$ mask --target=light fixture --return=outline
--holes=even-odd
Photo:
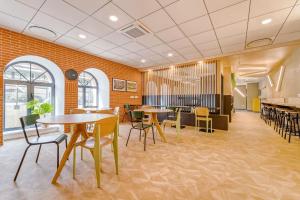
[[[265,19],[261,21],[261,24],[265,25],[271,23],[272,21],[272,19],[270,18],[266,19]]]
[[[82,34],[78,34],[78,37],[82,39],[86,39],[88,37],[86,35]]]
[[[281,66],[280,69],[279,75],[276,86],[276,91],[278,92],[280,89],[283,77],[284,70],[284,66]]]
[[[271,75],[267,75],[267,78],[269,82],[271,88],[272,86],[273,88],[273,82],[270,76]]]
[[[173,65],[171,65],[170,68],[172,70],[174,70],[175,66]]]
[[[244,93],[236,87],[233,89],[244,98],[246,97]]]
[[[174,55],[171,53],[166,54],[169,56],[167,57],[172,57]]]
[[[112,16],[109,16],[109,19],[114,22],[118,21],[118,17],[114,15],[110,15]]]
[[[141,62],[144,63],[147,61],[144,59],[142,59]]]
[[[196,62],[199,64],[203,64],[203,63],[202,59],[201,61]]]
[[[252,71],[257,70],[267,70],[267,68],[262,66],[263,67],[260,67],[256,66],[258,67],[252,66],[254,67],[239,67],[238,70],[241,71],[245,71],[252,70],[250,71],[254,70]]]

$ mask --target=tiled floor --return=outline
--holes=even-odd
[[[25,147],[25,142],[21,140],[10,141],[0,148],[0,199],[6,200],[15,199],[21,200],[26,199],[56,199],[145,199],[149,200],[160,199],[176,199],[207,200],[211,199],[234,200],[248,200],[252,199],[267,200],[283,199],[281,200],[300,199],[300,139],[295,137],[290,145],[260,119],[258,114],[245,112],[235,113],[229,132],[217,131],[211,136],[204,133],[195,133],[193,129],[183,129],[181,139],[176,140],[174,128],[166,129],[167,144],[158,141],[154,146],[149,136],[147,152],[143,152],[143,145],[138,140],[138,134],[133,135],[127,148],[125,146],[129,125],[121,125],[121,137],[119,141],[120,149],[120,176],[115,175],[113,157],[109,147],[104,150],[103,163],[103,172],[101,176],[101,190],[96,187],[93,162],[91,157],[86,151],[84,161],[78,160],[76,181],[72,179],[72,157],[64,169],[57,186],[50,183],[55,170],[55,146],[48,145],[42,149],[39,164],[35,164],[34,160],[37,152],[37,148],[30,150],[16,183],[13,182],[13,177]]]

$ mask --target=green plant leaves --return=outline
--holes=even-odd
[[[49,113],[51,113],[52,112],[54,108],[53,105],[47,102],[45,103],[40,103],[39,100],[35,99],[32,100],[28,102],[27,103],[27,108],[31,110],[32,114],[46,115],[44,114]]]

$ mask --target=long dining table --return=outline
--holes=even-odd
[[[149,108],[139,108],[141,109],[136,109],[133,111],[144,111],[146,114],[150,114],[151,115],[151,119],[150,123],[153,123],[157,129],[160,136],[163,142],[167,142],[164,132],[161,127],[158,120],[157,115],[160,113],[166,113],[173,112],[173,111],[169,109],[165,109]]]
[[[72,130],[73,128],[72,134],[66,149],[59,164],[59,166],[52,180],[52,184],[55,184],[62,171],[69,156],[77,140],[80,135],[85,139],[89,137],[87,132],[86,129],[86,124],[89,123],[94,123],[110,117],[115,115],[109,114],[65,114],[67,115],[62,115],[52,116],[44,118],[37,120],[38,124],[39,123],[51,125],[57,124],[55,125],[72,125]]]

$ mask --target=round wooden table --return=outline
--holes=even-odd
[[[72,134],[69,142],[61,160],[59,164],[59,166],[52,180],[52,183],[55,184],[72,150],[79,136],[81,135],[85,138],[89,137],[86,131],[86,123],[94,123],[103,119],[108,118],[113,116],[115,115],[109,114],[68,114],[66,115],[62,115],[52,116],[44,118],[37,120],[38,123],[49,124],[58,124],[62,125],[66,124],[74,126],[73,127],[73,134]]]
[[[151,120],[150,122],[154,124],[156,127],[161,138],[163,142],[167,142],[165,136],[165,135],[158,121],[157,114],[160,113],[166,113],[173,112],[172,110],[168,109],[164,109],[148,108],[140,108],[142,109],[137,109],[133,111],[143,111],[148,114],[151,114]]]

